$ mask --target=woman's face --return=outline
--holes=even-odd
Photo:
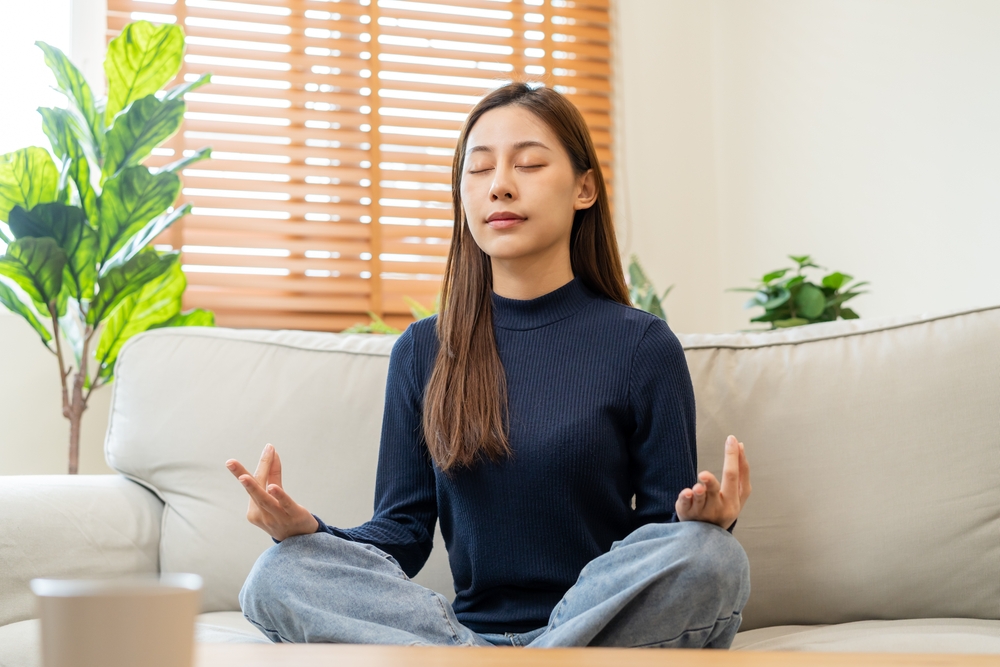
[[[569,250],[569,240],[575,211],[588,208],[597,198],[592,169],[578,177],[574,174],[568,154],[555,133],[528,109],[515,105],[494,108],[483,114],[469,132],[461,177],[460,194],[472,236],[479,247],[494,260],[511,260]]]

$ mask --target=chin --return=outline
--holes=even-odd
[[[483,249],[484,253],[493,259],[502,260],[512,260],[532,254],[535,249],[525,245],[521,239],[507,238],[494,239],[480,247]]]

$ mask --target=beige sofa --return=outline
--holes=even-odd
[[[734,648],[854,651],[1000,652],[1000,307],[908,319],[838,322],[770,333],[682,336],[697,396],[699,467],[720,471],[723,438],[732,431],[746,443],[755,489],[734,533],[749,553],[753,591]],[[370,517],[385,378],[393,337],[194,328],[157,330],[131,339],[119,358],[105,449],[108,462],[121,476],[0,477],[0,666],[37,665],[37,623],[28,582],[32,577],[84,577],[163,572],[196,572],[205,578],[200,641],[260,641],[264,639],[238,613],[237,592],[256,557],[271,545],[269,537],[245,521],[246,495],[222,465],[233,456],[252,466],[267,441],[281,451],[288,491],[333,525],[356,525]],[[429,562],[416,581],[452,595],[445,551],[439,537]]]

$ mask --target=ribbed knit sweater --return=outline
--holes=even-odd
[[[373,544],[394,557],[409,577],[420,571],[431,551],[435,520],[439,520],[455,583],[454,610],[459,621],[476,632],[523,632],[546,625],[552,608],[575,582],[583,567],[637,528],[647,523],[677,521],[673,507],[680,491],[696,483],[695,398],[682,347],[666,322],[644,311],[617,303],[588,289],[578,277],[561,287],[531,300],[515,300],[491,293],[495,336],[508,387],[510,457],[498,463],[484,462],[445,475],[430,459],[421,428],[423,395],[437,355],[436,315],[410,324],[395,343],[390,357],[378,462],[373,519],[360,526],[343,530],[320,523],[320,529],[345,539]]]

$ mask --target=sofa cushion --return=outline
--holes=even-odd
[[[968,619],[918,619],[920,620],[866,621],[827,626],[779,626],[741,632],[736,637],[731,648],[739,650],[771,651],[786,650],[833,652],[875,653],[880,652],[953,654],[962,653],[1000,654],[1000,621]]]
[[[752,593],[744,613],[744,630],[777,625],[817,625],[876,619],[939,618],[1000,619],[1000,307],[915,318],[837,322],[768,333],[682,336],[697,398],[699,467],[720,472],[725,435],[733,433],[744,442],[751,467],[753,492],[733,532],[749,554]]]
[[[162,503],[144,488],[118,475],[2,476],[0,486],[0,626],[33,617],[36,613],[35,598],[29,587],[31,578],[98,578],[156,573],[158,569],[158,549]]]
[[[273,543],[268,535],[246,522],[247,493],[223,465],[228,458],[237,458],[252,471],[266,442],[274,445],[283,463],[283,484],[291,496],[332,525],[353,526],[370,519],[373,509],[374,483],[388,359],[395,336],[326,334],[305,332],[190,328],[154,330],[132,338],[123,348],[118,358],[105,451],[109,465],[152,489],[165,503],[159,561],[162,572],[194,572],[204,577],[203,611],[239,610],[237,595],[257,556]],[[449,596],[454,595],[446,554],[438,534],[431,561],[417,580]]]
[[[240,611],[224,611],[199,614],[197,618],[196,631],[196,641],[204,643],[261,643],[268,644],[272,643],[260,630],[246,619]]]

